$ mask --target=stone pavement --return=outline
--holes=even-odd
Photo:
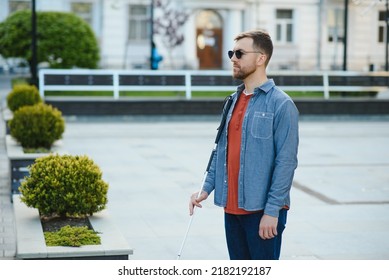
[[[177,117],[137,117],[93,118],[67,117],[63,144],[66,150],[72,154],[89,155],[103,170],[103,178],[110,184],[108,211],[134,251],[133,260],[175,260],[189,222],[187,205],[190,194],[198,190],[211,152],[218,122],[216,117]],[[389,117],[359,118],[335,117],[327,118],[301,116],[299,162],[292,191],[292,204],[283,240],[281,259],[292,260],[331,259],[366,260],[389,259]],[[223,220],[223,210],[213,205],[211,196],[201,209],[197,209],[181,259],[185,260],[216,259],[228,259],[224,237]],[[8,164],[4,144],[4,122],[0,120],[0,259],[12,259],[15,254],[15,246],[12,205],[9,200]]]
[[[2,110],[5,104],[5,98],[11,89],[10,80],[9,82],[10,77],[6,75],[0,75],[0,259],[14,259],[16,247],[15,240],[14,225],[12,203],[11,205],[10,198],[9,165],[5,145],[5,123],[4,125]]]

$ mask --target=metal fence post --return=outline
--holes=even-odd
[[[39,90],[40,96],[41,96],[43,100],[44,98],[44,90],[45,84],[44,79],[45,75],[44,74],[44,70],[40,70],[39,73]]]
[[[329,79],[328,72],[323,72],[323,83],[324,97],[325,99],[329,99],[330,98],[329,85]]]
[[[115,100],[119,99],[120,92],[119,91],[119,73],[116,71],[115,71],[112,73],[113,77],[113,96]]]
[[[187,100],[191,100],[191,73],[190,71],[186,71],[185,76],[185,82],[186,94],[186,98]]]

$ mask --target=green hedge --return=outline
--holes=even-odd
[[[56,232],[45,232],[44,234],[47,247],[48,246],[63,246],[78,247],[84,245],[97,245],[101,244],[101,238],[97,234],[97,233],[92,230],[88,229],[86,226],[82,227],[73,227],[68,225],[63,227],[58,231]]]

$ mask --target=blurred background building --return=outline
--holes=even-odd
[[[296,0],[292,1],[276,0],[151,0],[36,0],[37,11],[66,11],[75,13],[88,22],[93,29],[99,41],[101,54],[100,67],[112,69],[150,69],[151,40],[154,40],[160,54],[163,58],[158,69],[230,69],[230,62],[226,52],[233,47],[235,35],[244,30],[260,28],[268,31],[273,39],[275,48],[273,57],[269,66],[270,70],[342,70],[345,51],[344,39],[347,33],[347,70],[361,71],[384,70],[386,58],[385,53],[387,45],[387,26],[386,15],[387,3],[383,0]],[[0,0],[0,21],[4,21],[9,14],[21,9],[31,9],[31,0]],[[344,18],[347,15],[347,25]]]

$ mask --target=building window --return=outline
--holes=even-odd
[[[386,41],[386,12],[384,11],[379,11],[379,15],[378,30],[378,42],[381,43],[387,42]]]
[[[142,5],[130,5],[129,8],[129,40],[134,41],[143,41],[148,40],[150,27],[150,11],[148,6]]]
[[[9,12],[10,14],[20,10],[27,10],[25,9],[31,10],[31,1],[26,0],[24,1],[11,1],[13,0],[9,1]]]
[[[282,43],[289,43],[293,42],[293,10],[283,9],[277,9],[276,12],[276,41]]]
[[[344,38],[344,10],[339,8],[334,8],[336,9],[332,9],[328,10],[327,18],[328,34],[328,42],[343,42]]]
[[[92,26],[93,10],[93,4],[91,3],[87,3],[83,2],[83,3],[78,2],[74,2],[72,3],[71,4],[71,11],[84,20],[91,26]]]

